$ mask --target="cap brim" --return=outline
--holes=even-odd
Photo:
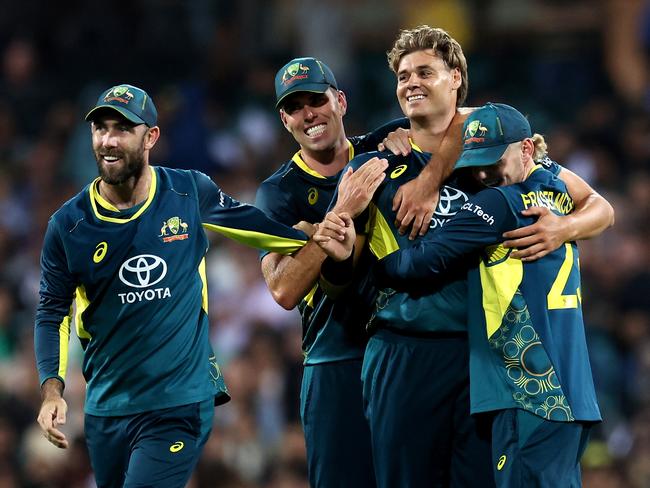
[[[292,87],[282,94],[282,96],[277,100],[276,104],[276,108],[279,108],[280,105],[285,98],[293,93],[300,92],[325,93],[331,85],[327,83],[306,83],[304,84],[297,84],[296,86]]]
[[[110,109],[115,111],[121,114],[125,118],[130,121],[136,124],[146,124],[146,122],[140,117],[125,109],[111,105],[106,104],[104,105],[99,105],[90,110],[85,117],[85,121],[93,121],[93,114],[95,114],[99,111],[105,109]]]
[[[455,166],[455,169],[467,167],[489,166],[497,163],[502,157],[509,145],[510,144],[504,144],[502,145],[479,148],[468,149],[463,151]]]

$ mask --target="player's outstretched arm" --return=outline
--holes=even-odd
[[[405,234],[410,228],[409,239],[413,240],[419,235],[426,234],[439,197],[439,190],[443,181],[451,174],[462,149],[462,130],[463,124],[471,110],[465,109],[457,112],[449,126],[439,149],[433,153],[430,161],[416,178],[402,185],[395,194],[393,201],[393,211],[397,212],[395,224],[401,235]]]
[[[518,248],[512,253],[512,257],[528,261],[534,261],[546,255],[559,247],[566,242],[594,237],[600,234],[614,223],[614,210],[610,203],[599,194],[579,176],[564,167],[558,175],[566,183],[569,194],[574,201],[575,209],[572,213],[565,216],[559,216],[542,207],[532,207],[522,212],[525,216],[538,217],[535,223],[525,227],[504,233],[504,246],[510,248]]]
[[[63,390],[63,383],[55,378],[50,378],[44,382],[41,388],[42,402],[40,410],[37,419],[45,438],[51,443],[57,447],[66,449],[69,445],[67,438],[57,427],[66,423],[67,404],[62,396]]]
[[[231,197],[221,190],[208,176],[195,170],[192,174],[196,183],[202,224],[205,229],[217,232],[231,239],[252,247],[283,254],[289,254],[296,251],[306,244],[307,238],[303,232],[280,223],[270,218],[263,212],[255,206],[241,203]]]
[[[488,246],[499,242],[503,231],[516,225],[516,220],[512,214],[505,199],[499,192],[492,190],[485,190],[474,196],[463,209],[455,215],[430,240],[420,240],[411,247],[391,253],[376,263],[373,269],[374,278],[379,288],[392,288],[399,291],[414,290],[422,286],[432,286],[444,280],[447,274],[471,263],[474,258],[478,259],[478,252]],[[473,209],[482,209],[483,213],[479,215]],[[489,215],[491,219],[485,220],[482,215]]]

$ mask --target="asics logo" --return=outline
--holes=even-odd
[[[507,460],[507,456],[504,454],[505,455],[501,455],[498,461],[497,466],[497,470],[500,471],[502,470],[505,465]]]
[[[173,453],[174,453],[178,452],[184,448],[184,443],[181,441],[176,441],[176,442],[172,444],[169,448],[169,451]]]
[[[134,288],[145,288],[157,284],[166,276],[167,270],[167,264],[163,259],[157,256],[149,254],[143,254],[131,258],[124,262],[120,268],[119,273],[119,277],[122,282],[127,285]]]
[[[405,172],[407,168],[407,165],[403,164],[398,166],[390,173],[390,178],[393,179],[397,178]]]

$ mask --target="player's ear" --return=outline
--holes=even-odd
[[[531,158],[533,157],[534,151],[535,150],[533,141],[531,138],[527,138],[522,141],[521,147],[522,155],[524,159]]]
[[[160,136],[160,128],[157,126],[153,126],[155,127],[148,128],[145,137],[144,149],[149,150],[153,148]]]
[[[344,92],[340,90],[336,90],[338,102],[341,107],[342,116],[343,115],[345,115],[347,111],[347,101],[346,96]]]
[[[288,126],[287,121],[288,116],[287,115],[285,111],[281,108],[279,111],[281,120],[286,130],[291,133],[291,131]]]
[[[462,77],[461,72],[459,68],[454,68],[451,70],[452,82],[452,88],[457,90],[461,87],[462,81]]]

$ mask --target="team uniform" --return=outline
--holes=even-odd
[[[355,284],[334,301],[317,284],[299,304],[303,330],[304,371],[301,392],[301,417],[306,441],[310,486],[315,487],[374,487],[375,483],[370,448],[370,433],[363,412],[360,377],[362,360],[367,340],[364,325],[368,319],[374,294],[367,277],[370,261],[358,273]],[[299,152],[262,183],[257,192],[256,205],[274,219],[287,225],[293,225],[300,221],[319,222],[323,220],[335,193],[340,174],[325,177],[308,167]],[[349,160],[356,154],[375,149],[386,133],[403,124],[402,119],[394,124],[389,124],[368,135],[349,138]]]
[[[419,287],[411,293],[382,290],[377,298],[376,308],[369,326],[374,332],[366,349],[362,374],[365,411],[370,424],[373,443],[373,457],[378,485],[382,487],[407,486],[476,486],[478,482],[488,487],[491,475],[489,441],[487,436],[479,436],[479,428],[469,414],[469,387],[467,325],[467,292],[466,269],[460,267],[438,288]],[[399,186],[417,177],[432,155],[413,145],[413,150],[408,156],[380,155],[388,159],[387,177],[375,194],[369,208],[366,230],[366,246],[376,258],[380,259],[398,250],[412,247],[415,242],[400,234],[394,224],[396,215],[392,208],[392,200]],[[431,240],[468,199],[476,189],[474,184],[455,173],[440,188],[440,198],[427,234],[417,240]],[[375,154],[368,154],[351,161],[354,170]]]
[[[446,283],[445,276],[463,262],[470,262],[469,287],[469,317],[471,408],[473,414],[490,413],[494,414],[492,449],[494,473],[498,487],[538,486],[542,487],[581,486],[579,461],[586,444],[590,424],[601,420],[594,389],[587,351],[581,307],[580,281],[577,246],[574,242],[565,244],[540,260],[524,263],[510,257],[510,251],[501,245],[503,232],[531,224],[533,219],[521,215],[521,211],[532,206],[544,206],[560,216],[573,210],[573,203],[563,182],[540,165],[536,165],[526,180],[518,184],[484,190],[463,205],[461,210],[432,240],[419,242],[414,248],[389,256],[377,266],[376,275],[380,283],[397,288]]]
[[[204,229],[212,230],[249,245],[285,253],[297,250],[306,242],[304,234],[274,222],[253,206],[241,204],[223,193],[205,174],[150,166],[152,180],[148,199],[131,209],[118,210],[99,195],[97,179],[59,209],[50,219],[41,256],[42,278],[35,327],[35,351],[41,384],[51,377],[65,382],[70,328],[73,320],[84,350],[83,373],[87,383],[85,406],[87,439],[98,486],[131,486],[146,482],[154,486],[184,486],[210,432],[214,405],[229,401],[228,392],[208,339],[208,301],[205,264],[208,242]]]

